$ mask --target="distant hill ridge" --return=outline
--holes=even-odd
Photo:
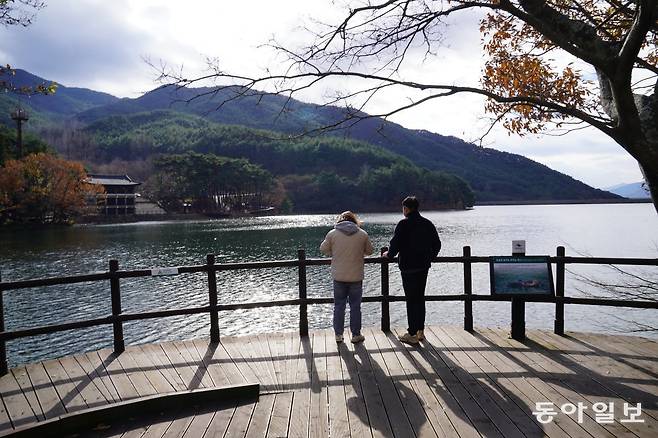
[[[606,190],[623,197],[631,199],[650,199],[650,194],[643,182],[638,182],[634,183],[626,184],[621,184],[606,188]]]
[[[118,98],[107,93],[99,92],[84,88],[68,87],[58,84],[56,94],[51,96],[46,96],[37,94],[27,97],[24,96],[20,98],[20,102],[29,106],[36,111],[48,113],[55,117],[60,116],[71,117],[91,108],[110,104],[119,100]],[[55,81],[47,80],[20,69],[16,69],[14,76],[4,76],[4,79],[9,80],[16,88],[24,86],[33,87],[40,84],[46,83],[57,82]]]
[[[338,138],[358,140],[397,154],[424,168],[452,173],[465,179],[475,192],[477,201],[497,202],[519,201],[616,199],[620,197],[592,187],[522,156],[476,146],[459,139],[422,130],[412,130],[382,119],[371,118],[362,121],[349,129],[331,133]],[[72,118],[90,126],[95,134],[107,140],[112,134],[99,128],[104,120],[112,116],[128,116],[147,117],[148,112],[165,110],[173,119],[177,113],[193,115],[211,124],[237,125],[289,134],[305,132],[336,123],[346,115],[343,108],[310,104],[275,95],[254,96],[226,102],[234,93],[234,89],[228,88],[216,94],[187,101],[208,89],[187,89],[157,88],[136,99],[119,98],[89,90],[61,86],[55,95],[31,99],[28,104],[40,117],[49,118],[61,117]],[[187,131],[207,129],[209,125],[202,125],[199,120],[187,119]],[[48,82],[24,71],[25,77]],[[184,119],[179,119],[173,125],[178,126]],[[282,112],[282,106],[287,102],[286,110]],[[0,110],[2,106],[3,95],[0,99]],[[122,136],[128,131],[122,129]]]

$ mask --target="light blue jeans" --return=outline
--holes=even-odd
[[[334,302],[333,325],[334,331],[336,335],[342,335],[344,330],[344,324],[346,304],[349,302],[350,310],[350,329],[353,336],[360,335],[362,326],[361,307],[362,296],[363,290],[362,281],[356,282],[342,282],[334,280]]]

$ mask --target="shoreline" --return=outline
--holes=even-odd
[[[106,221],[96,221],[92,220],[77,222],[74,225],[78,226],[83,225],[95,225],[124,224],[142,222],[175,221],[209,221],[223,219],[233,219],[249,217],[285,216],[308,215],[336,215],[337,211],[315,211],[311,212],[306,212],[258,214],[239,214],[218,218],[195,213],[181,214],[151,215],[140,215],[129,217],[112,218]],[[652,203],[651,199],[630,199],[618,200],[603,199],[599,200],[552,200],[546,201],[542,200],[532,201],[492,201],[477,203],[472,207],[468,207],[463,209],[455,209],[449,208],[424,210],[427,211],[467,211],[472,210],[477,207],[492,206],[518,206],[541,205],[579,205],[627,204]],[[366,210],[358,212],[361,215],[375,213],[398,213],[397,209],[394,210],[382,209],[377,211],[370,211]]]
[[[147,215],[135,215],[103,217],[83,217],[71,224],[38,224],[34,223],[24,224],[15,223],[0,225],[0,229],[26,229],[96,225],[126,224],[143,222],[206,221],[252,217],[311,215],[337,214],[337,211],[326,211],[300,212],[289,213],[271,212],[267,214],[236,214],[223,217],[216,217],[195,213],[178,213]],[[545,200],[523,201],[488,201],[476,202],[474,206],[461,209],[450,208],[440,209],[430,209],[425,211],[468,211],[477,207],[494,206],[576,205],[630,204],[652,204],[652,199],[601,199],[597,200]],[[397,209],[384,209],[374,211],[365,210],[358,212],[362,215],[372,213],[396,213]]]
[[[651,197],[646,199],[606,199],[584,200],[539,200],[517,201],[484,201],[475,203],[474,207],[483,206],[512,206],[517,205],[521,206],[526,205],[567,205],[580,204],[584,205],[597,204],[629,204],[652,203]]]

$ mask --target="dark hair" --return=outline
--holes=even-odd
[[[403,200],[402,205],[408,208],[409,210],[414,211],[418,211],[419,207],[419,203],[416,197],[414,196],[408,196]]]

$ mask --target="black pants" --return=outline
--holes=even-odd
[[[404,292],[407,300],[406,301],[408,325],[408,331],[411,335],[415,335],[418,330],[424,330],[426,309],[425,311],[425,291],[428,274],[428,270],[418,271],[420,272],[407,273],[403,272],[401,273]]]

